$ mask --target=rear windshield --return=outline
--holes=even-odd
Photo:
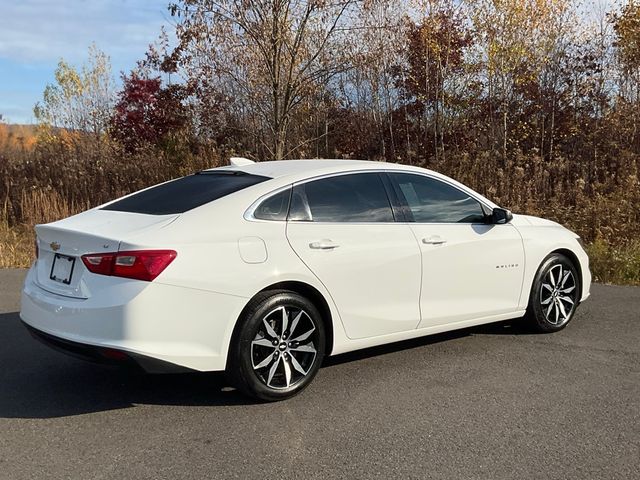
[[[177,214],[182,213],[253,185],[269,180],[268,177],[253,175],[236,171],[218,172],[207,171],[201,172],[150,188],[110,204],[101,209],[106,210],[157,215]]]

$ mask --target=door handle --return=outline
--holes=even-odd
[[[425,244],[434,245],[438,245],[445,244],[448,240],[444,239],[437,235],[435,235],[430,237],[422,238],[422,243]]]
[[[331,250],[336,248],[340,246],[332,241],[333,240],[327,239],[321,239],[323,240],[313,242],[308,245],[312,249],[327,250]]]

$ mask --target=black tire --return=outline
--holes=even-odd
[[[578,305],[581,288],[580,277],[576,268],[572,261],[564,255],[558,253],[554,253],[545,258],[537,272],[532,285],[526,317],[531,327],[536,331],[543,333],[549,333],[563,330],[572,318]]]
[[[261,293],[252,300],[239,320],[232,342],[227,370],[227,375],[234,386],[247,395],[265,401],[277,401],[292,397],[307,387],[317,373],[325,354],[325,331],[323,320],[314,304],[304,297],[294,292],[285,290],[275,290]]]

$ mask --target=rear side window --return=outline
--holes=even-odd
[[[263,220],[282,221],[286,220],[289,208],[289,204],[291,193],[291,188],[289,188],[268,198],[261,203],[255,210],[253,214],[254,218]]]
[[[208,171],[201,172],[150,188],[101,208],[107,210],[156,215],[176,214],[185,212],[225,196],[269,179],[268,177],[253,175],[238,171],[219,172]]]
[[[413,217],[413,221],[421,223],[484,223],[485,217],[484,212],[479,202],[464,192],[446,183],[426,176],[402,173],[389,173],[390,176],[397,186],[399,190],[398,194],[405,199],[408,207]]]
[[[394,218],[386,190],[378,173],[362,173],[342,175],[313,181],[295,186],[293,192],[289,219],[293,221],[336,222],[393,222]]]

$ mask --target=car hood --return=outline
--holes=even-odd
[[[546,219],[529,215],[513,214],[513,219],[511,223],[517,226],[537,226],[560,227],[565,228],[556,222]]]

